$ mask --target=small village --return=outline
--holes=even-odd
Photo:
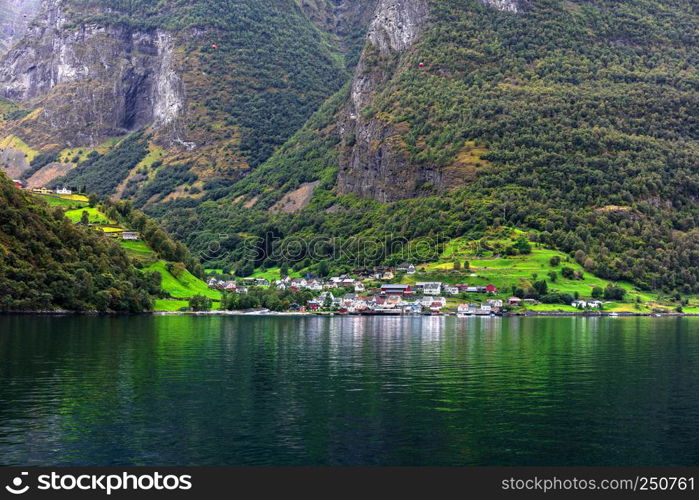
[[[446,315],[469,316],[494,316],[513,311],[523,306],[540,304],[535,300],[516,297],[500,298],[500,292],[495,285],[475,286],[467,284],[452,285],[440,282],[417,282],[413,285],[396,283],[401,277],[416,275],[417,267],[411,263],[396,267],[378,267],[372,270],[356,270],[352,276],[345,275],[327,278],[319,278],[311,275],[301,278],[284,277],[278,280],[270,280],[262,278],[245,278],[237,280],[224,280],[213,277],[206,282],[209,287],[226,293],[247,294],[254,287],[296,292],[305,290],[318,293],[316,297],[303,304],[294,304],[291,308],[292,312],[311,313],[329,313],[351,315]],[[570,305],[582,311],[602,310],[603,302],[595,300],[576,300]]]

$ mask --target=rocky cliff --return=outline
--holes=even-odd
[[[4,0],[0,5],[0,55],[4,52],[23,36],[27,28],[40,8],[41,0]]]
[[[433,193],[460,186],[472,178],[472,171],[455,168],[443,168],[410,162],[404,146],[404,137],[409,131],[404,123],[394,124],[373,112],[371,108],[381,93],[390,93],[393,85],[404,71],[428,71],[424,64],[411,54],[411,49],[419,40],[422,33],[428,24],[430,5],[426,0],[381,0],[369,29],[367,44],[355,73],[349,102],[341,120],[340,127],[345,147],[340,159],[340,168],[338,178],[338,190],[342,193],[350,193],[384,202],[393,201]],[[526,0],[478,0],[486,6],[503,12],[520,13],[524,10]]]
[[[52,143],[68,146],[94,146],[108,138],[122,136],[152,123],[160,127],[171,125],[177,118],[184,102],[184,90],[175,70],[172,35],[162,30],[143,32],[126,27],[91,24],[70,27],[59,0],[45,0],[36,20],[29,26],[21,44],[16,45],[0,61],[0,96],[19,102],[35,110],[30,119],[18,124],[26,141],[43,146]]]
[[[365,117],[361,114],[369,107],[381,87],[387,84],[406,63],[403,58],[404,54],[417,41],[428,18],[429,8],[427,0],[380,0],[368,31],[367,44],[355,72],[349,101],[341,119],[340,128],[345,147],[340,159],[340,168],[338,178],[338,190],[343,193],[353,193],[383,201],[387,201],[414,196],[416,192],[416,182],[429,178],[433,181],[438,181],[428,171],[414,172],[397,143],[399,140],[397,130],[375,116]]]

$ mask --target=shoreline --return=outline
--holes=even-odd
[[[210,316],[279,317],[299,318],[322,317],[377,317],[406,318],[429,317],[454,317],[462,319],[471,318],[529,317],[599,317],[603,318],[642,317],[656,318],[665,317],[699,317],[699,313],[681,313],[677,312],[667,313],[597,312],[537,311],[525,311],[499,314],[495,315],[468,315],[460,316],[456,313],[448,313],[428,315],[378,314],[369,315],[325,312],[318,313],[308,312],[275,312],[266,310],[256,311],[201,311],[197,312],[169,311],[158,311],[135,313],[87,311],[74,311],[62,310],[48,311],[43,310],[39,311],[0,311],[0,315],[8,316],[14,315],[56,317],[60,316],[89,316],[93,317],[102,316],[116,317],[141,316],[197,316],[201,317]]]

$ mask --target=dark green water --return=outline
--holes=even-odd
[[[421,318],[293,318],[191,317],[56,318],[0,316],[0,463],[4,465],[605,465],[699,465],[699,318],[515,318],[493,319]]]

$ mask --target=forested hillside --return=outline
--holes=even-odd
[[[4,174],[0,173],[0,310],[8,311],[64,309],[78,311],[90,310],[128,312],[152,311],[153,297],[160,293],[160,277],[155,273],[144,273],[136,269],[118,243],[97,234],[65,217],[61,208],[50,208],[14,186]]]
[[[360,120],[391,130],[391,135],[367,139],[379,150],[383,141],[390,141],[390,154],[406,158],[408,168],[440,174],[458,172],[463,183],[446,190],[424,183],[417,187],[420,198],[383,204],[357,198],[351,187],[333,188],[334,174],[347,177],[367,175],[344,163],[359,139],[342,133],[345,107],[331,103],[300,132],[254,176],[233,188],[232,196],[191,209],[183,201],[161,209],[172,230],[196,249],[228,232],[221,258],[239,267],[247,257],[238,252],[241,236],[265,239],[270,232],[282,239],[311,234],[335,237],[358,235],[383,240],[383,235],[455,237],[465,235],[476,238],[490,227],[505,225],[531,231],[531,238],[571,253],[590,271],[607,278],[632,281],[642,288],[699,292],[699,244],[697,199],[699,184],[699,49],[696,36],[699,20],[697,4],[682,0],[633,2],[533,0],[519,13],[497,11],[475,1],[441,0],[430,2],[430,21],[416,45],[394,56],[390,72],[363,109]],[[277,215],[267,212],[288,190],[321,179],[310,204],[301,213]],[[363,168],[378,164],[376,178],[380,178],[387,155],[377,161],[368,157]],[[365,64],[384,65],[384,59],[373,60],[371,45],[365,51]],[[411,194],[417,188],[401,182],[395,188]],[[253,257],[258,265],[268,257],[264,251]]]

